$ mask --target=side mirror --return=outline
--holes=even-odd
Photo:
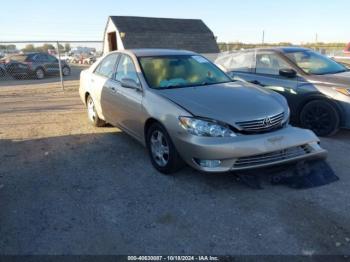
[[[121,81],[121,86],[125,88],[129,88],[137,90],[141,90],[141,88],[139,84],[133,79],[129,78],[123,78]]]
[[[287,69],[288,68],[284,69],[280,69],[279,71],[279,75],[285,77],[289,78],[293,78],[297,76],[297,72],[296,71],[292,69]]]

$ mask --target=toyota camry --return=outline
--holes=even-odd
[[[87,70],[82,71],[80,82],[80,96],[87,109],[88,120],[95,126],[102,126],[109,123],[128,133],[147,147],[153,166],[162,173],[174,173],[186,163],[196,169],[208,172],[224,172],[278,165],[309,159],[326,158],[326,151],[320,147],[319,140],[312,131],[289,126],[289,108],[284,97],[270,90],[263,90],[255,85],[239,81],[234,81],[220,69],[204,57],[195,53],[187,51],[156,49],[140,49],[111,52],[100,59]]]

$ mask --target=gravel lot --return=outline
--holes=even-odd
[[[232,175],[215,175],[203,174],[187,168],[173,176],[163,176],[152,168],[145,149],[135,141],[114,127],[94,128],[88,124],[83,106],[78,97],[77,81],[72,78],[66,82],[66,91],[62,93],[56,81],[39,81],[33,80],[0,83],[0,254],[212,254],[350,254],[350,131],[343,131],[333,138],[322,139],[322,144],[330,153],[328,161],[339,177],[340,181],[321,187],[304,190],[296,190],[282,186],[275,186],[265,183],[263,190],[253,190],[235,181]]]

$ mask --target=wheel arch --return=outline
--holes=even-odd
[[[164,127],[159,120],[158,120],[155,118],[151,117],[147,119],[144,125],[144,142],[146,145],[146,140],[147,132],[151,125],[155,123],[157,123],[163,126]]]
[[[87,91],[86,90],[84,97],[84,102],[86,106],[87,104],[87,100],[90,95],[91,94]]]

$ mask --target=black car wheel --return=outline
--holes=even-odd
[[[37,68],[35,71],[35,77],[38,79],[43,79],[45,76],[45,71],[41,68]]]
[[[63,76],[69,76],[71,72],[70,68],[66,66],[65,65],[62,69],[62,72]]]
[[[303,108],[300,115],[300,123],[302,127],[310,129],[314,131],[316,135],[321,136],[330,136],[336,133],[339,129],[340,121],[340,117],[338,111],[333,104],[325,100],[313,100],[315,101],[308,102]]]
[[[184,165],[184,163],[171,140],[171,139],[164,127],[158,123],[154,123],[148,128],[146,136],[146,141],[147,147],[151,161],[152,165],[160,172],[164,174],[170,174],[175,172],[181,169]]]

